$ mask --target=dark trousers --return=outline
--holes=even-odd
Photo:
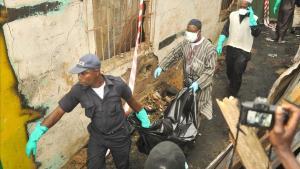
[[[229,80],[229,94],[232,96],[237,96],[238,93],[242,82],[242,76],[246,68],[248,62],[251,58],[251,53],[243,51],[243,50],[229,46],[227,46],[226,59],[225,58],[227,71],[227,76]]]
[[[112,153],[113,159],[117,169],[128,169],[129,167],[129,155],[130,151],[131,143],[130,135],[128,129],[123,129],[113,134],[109,135],[105,135],[93,132],[92,130],[90,133],[90,138],[88,144],[88,169],[106,169],[105,159],[105,155],[108,148],[111,152]]]
[[[278,15],[276,29],[276,35],[275,40],[283,40],[286,33],[289,27],[291,27],[293,21],[294,9],[295,8],[289,9],[280,9],[284,7],[281,7],[279,10]]]

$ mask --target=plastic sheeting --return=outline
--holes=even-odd
[[[176,96],[176,97],[170,104],[165,111],[162,119],[156,120],[148,129],[140,127],[140,123],[134,115],[128,117],[129,123],[136,128],[140,135],[137,144],[139,151],[143,153],[148,154],[153,147],[160,142],[167,140],[172,141],[176,143],[180,146],[182,146],[186,143],[195,140],[198,133],[197,127],[199,122],[197,120],[197,106],[196,95],[190,92],[188,88],[183,88]]]

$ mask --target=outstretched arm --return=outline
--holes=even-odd
[[[136,114],[136,116],[141,122],[142,127],[147,128],[151,127],[150,126],[150,121],[149,119],[146,111],[142,106],[132,95],[132,94],[131,90],[127,84],[123,81],[123,84],[121,88],[122,89],[121,94],[121,96],[128,104],[133,110],[134,112],[138,112]]]
[[[151,127],[150,126],[150,121],[147,114],[146,110],[143,108],[141,104],[134,99],[134,97],[131,97],[127,102],[130,107],[136,112],[137,112],[136,115],[137,119],[138,118],[141,123],[142,127],[147,128]]]
[[[163,70],[165,70],[169,68],[174,62],[180,59],[183,55],[183,46],[184,46],[186,42],[184,41],[180,43],[173,49],[172,50],[169,54],[162,59],[161,63],[159,63],[159,67]]]
[[[132,97],[128,100],[127,101],[128,105],[135,111],[133,112],[138,112],[143,108],[141,104],[139,102],[138,103],[134,97]]]
[[[50,128],[59,121],[64,114],[66,112],[59,106],[57,106],[52,113],[45,118],[41,124],[42,125],[48,127],[46,128]]]
[[[75,91],[74,87],[73,87],[70,92],[65,95],[59,102],[59,106],[58,106],[44,119],[42,123],[38,122],[35,128],[31,134],[30,133],[29,139],[26,145],[26,153],[29,158],[32,152],[34,156],[36,155],[37,147],[37,143],[40,138],[47,132],[49,128],[56,124],[61,118],[64,114],[65,112],[69,112],[72,111],[75,106],[79,103],[78,99],[74,96],[74,91]]]
[[[32,154],[31,153],[35,156],[36,156],[37,147],[37,143],[40,138],[47,132],[49,128],[53,126],[64,114],[65,113],[61,107],[59,105],[54,111],[50,113],[50,115],[45,118],[42,123],[38,122],[35,128],[32,133],[31,133],[28,141],[26,145],[26,153],[28,157]]]

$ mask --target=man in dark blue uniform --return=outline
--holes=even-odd
[[[122,99],[124,99],[133,110],[138,113],[136,114],[143,127],[148,128],[150,124],[146,111],[133,97],[130,89],[126,83],[119,77],[110,76],[101,74],[100,67],[100,62],[97,56],[92,54],[88,54],[80,58],[79,62],[70,72],[74,74],[78,74],[79,82],[75,84],[69,92],[59,101],[59,105],[42,123],[38,123],[31,135],[26,146],[26,152],[29,157],[31,152],[36,156],[37,143],[41,136],[63,116],[65,112],[70,112],[80,103],[85,110],[85,115],[91,119],[91,122],[88,126],[88,130],[90,134],[88,145],[88,169],[105,169],[105,156],[107,149],[110,149],[115,163],[118,169],[129,169],[129,155],[131,143],[130,135],[126,118],[122,105]]]

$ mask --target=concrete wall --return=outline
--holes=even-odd
[[[153,1],[154,6],[153,7],[154,19],[152,24],[153,28],[152,27],[153,44],[154,52],[158,55],[160,59],[167,54],[176,43],[176,42],[161,50],[158,50],[158,46],[161,41],[168,37],[181,31],[185,29],[189,20],[195,18],[201,20],[203,25],[202,30],[202,35],[214,41],[216,40],[223,26],[223,23],[219,22],[219,15],[221,7],[221,0],[209,0],[211,1],[203,0],[164,0],[162,1],[158,0]]]
[[[31,16],[13,21],[8,23],[3,26],[10,63],[13,69],[18,82],[18,92],[22,94],[27,100],[26,106],[45,111],[41,113],[49,114],[57,105],[57,101],[70,89],[71,85],[77,81],[77,76],[68,74],[68,70],[77,62],[78,58],[84,54],[95,53],[93,35],[88,30],[88,26],[93,24],[87,19],[86,14],[90,12],[88,8],[91,1],[84,1],[87,3],[77,0],[71,0],[69,1],[59,1],[60,5],[58,10],[46,14],[37,12]],[[66,115],[42,137],[38,144],[38,149],[36,161],[41,162],[41,168],[59,168],[63,164],[80,148],[86,144],[88,134],[86,130],[86,126],[89,121],[78,106],[72,113]],[[25,5],[27,6],[33,6],[46,1],[26,1],[26,5],[22,1],[6,0],[5,5],[10,8],[20,8]],[[36,122],[28,124],[28,130],[32,131]],[[17,151],[25,152],[25,144],[22,149]],[[13,165],[4,165],[3,168],[9,168]],[[16,163],[12,158],[11,163]],[[23,112],[18,112],[20,116]]]

